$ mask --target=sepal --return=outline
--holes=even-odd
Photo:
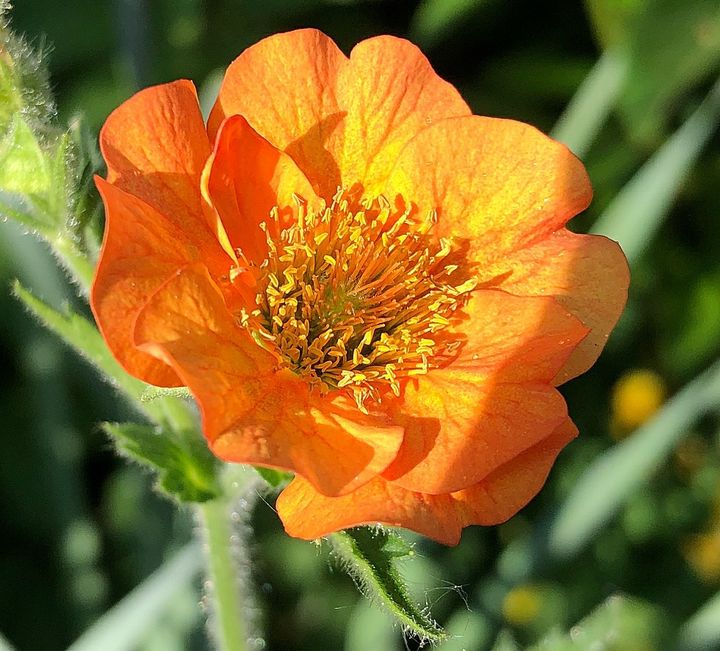
[[[180,502],[204,502],[218,497],[222,493],[217,481],[217,461],[209,451],[203,439],[199,436],[195,437],[187,436],[180,437],[159,427],[134,423],[105,423],[104,428],[116,445],[119,452],[123,455],[157,474],[157,488],[166,495]]]

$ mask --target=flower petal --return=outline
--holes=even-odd
[[[468,249],[467,255],[480,281],[517,295],[551,295],[592,330],[558,375],[557,385],[589,369],[598,357],[625,304],[629,279],[627,264],[618,245],[601,238],[573,234],[562,227],[568,220],[587,206],[591,197],[591,188],[582,164],[564,147],[528,125],[515,121],[475,117],[444,121],[423,131],[403,151],[390,180],[392,190],[415,202],[421,211],[438,209],[437,234],[465,239]]]
[[[556,386],[583,373],[594,364],[601,352],[626,303],[629,281],[629,270],[626,258],[617,243],[601,236],[581,235],[563,229],[532,246],[517,252],[508,260],[498,264],[496,270],[499,275],[511,270],[499,286],[515,295],[551,295],[591,331],[573,352],[555,379]]]
[[[440,118],[471,114],[470,110],[454,88],[438,77],[420,50],[406,40],[385,36],[365,40],[356,46],[348,59],[327,36],[316,30],[304,29],[270,37],[247,49],[229,67],[208,125],[213,134],[225,117],[236,114],[245,116],[254,129],[274,145],[290,154],[324,199],[330,198],[340,184],[349,187],[360,181],[369,195],[383,193],[385,181],[399,153],[407,142],[421,130]]]
[[[357,182],[362,183],[368,196],[376,196],[385,192],[387,179],[401,150],[419,132],[431,124],[444,118],[471,115],[470,109],[453,86],[439,77],[421,51],[409,41],[391,36],[377,36],[363,41],[356,45],[350,54],[350,65],[341,69],[337,84],[338,105],[347,113],[343,125],[342,152],[337,155],[343,183],[347,188]]]
[[[439,236],[451,236],[466,240],[469,247],[468,256],[482,272],[483,267],[547,236],[560,228],[572,217],[588,206],[593,193],[584,167],[565,146],[552,140],[531,126],[510,120],[471,116],[440,121],[421,132],[402,151],[389,180],[390,200],[399,194],[417,205],[421,213],[437,209],[439,221],[435,229]]]
[[[172,220],[180,231],[192,236],[197,245],[217,256],[217,242],[203,213],[200,185],[200,179],[205,162],[210,154],[210,146],[193,84],[187,79],[144,89],[125,102],[110,115],[100,133],[100,146],[108,168],[107,181],[136,196]]]
[[[394,457],[402,439],[402,428],[388,423],[384,417],[360,414],[341,399],[315,403],[306,383],[289,371],[277,371],[275,357],[257,345],[243,328],[237,325],[226,307],[222,294],[202,266],[195,264],[179,272],[151,297],[136,320],[135,341],[142,349],[172,366],[197,399],[203,416],[203,430],[215,454],[224,460],[283,468],[302,475],[324,494],[337,495],[362,485],[383,470]]]
[[[142,201],[96,176],[96,183],[105,206],[106,220],[105,236],[91,293],[91,306],[97,323],[109,347],[122,366],[131,374],[153,384],[164,386],[177,386],[181,384],[176,374],[165,363],[137,349],[132,338],[134,321],[148,298],[170,277],[180,268],[197,259],[197,252],[170,220]]]
[[[262,221],[267,223],[272,208],[278,206],[281,218],[291,218],[292,209],[297,207],[295,195],[314,205],[316,196],[308,180],[289,156],[276,148],[255,132],[243,116],[237,115],[228,118],[223,122],[217,137],[213,154],[208,160],[207,170],[203,177],[203,190],[207,201],[217,210],[232,247],[241,249],[246,259],[258,265],[267,257],[266,234],[259,228]]]
[[[291,155],[323,197],[332,197],[340,181],[339,169],[331,153],[338,125],[344,117],[335,97],[335,82],[339,68],[347,64],[347,59],[331,39],[317,30],[303,29],[267,38],[248,48],[229,66],[208,123],[209,132],[213,138],[226,117],[238,114],[243,115],[254,129],[275,146]]]
[[[476,484],[499,467],[545,438],[567,417],[567,409],[563,398],[552,385],[552,380],[587,330],[550,297],[520,298],[495,290],[478,290],[466,306],[467,318],[457,328],[468,335],[457,359],[444,368],[433,370],[407,384],[400,400],[392,404],[390,412],[396,421],[405,426],[405,439],[397,458],[383,475],[405,489],[432,494],[448,493]]]
[[[559,452],[578,432],[571,420],[566,419],[552,434],[490,474],[482,481],[462,491],[439,495],[431,495],[407,490],[392,482],[377,478],[350,494],[338,497],[327,497],[320,494],[306,481],[296,477],[279,497],[276,506],[288,535],[311,540],[344,528],[365,524],[381,523],[407,528],[447,545],[456,545],[459,541],[463,527],[474,524],[493,525],[506,521],[527,504],[542,487]]]

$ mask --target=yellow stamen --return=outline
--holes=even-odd
[[[383,386],[399,396],[402,378],[425,374],[457,350],[459,341],[440,341],[438,333],[450,326],[453,313],[464,304],[476,282],[459,272],[458,260],[445,264],[444,260],[456,249],[449,238],[433,238],[431,231],[438,218],[434,211],[419,220],[409,211],[397,212],[384,197],[359,201],[340,189],[330,205],[309,213],[301,199],[297,198],[297,218],[289,226],[282,224],[279,210],[274,209],[264,227],[268,246],[268,257],[259,267],[257,310],[239,320],[254,332],[256,340],[271,340],[287,366],[322,391],[350,389],[361,411],[367,399],[380,399]]]

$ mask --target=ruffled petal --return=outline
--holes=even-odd
[[[323,494],[338,495],[362,485],[383,470],[394,457],[402,439],[402,428],[391,424],[382,416],[360,414],[343,399],[315,403],[306,383],[289,371],[278,371],[275,357],[257,345],[245,330],[237,325],[227,309],[220,291],[202,266],[195,264],[179,272],[151,297],[136,320],[135,341],[142,349],[172,366],[197,399],[203,416],[203,430],[215,454],[224,460],[270,466],[293,471],[304,477]]]
[[[509,259],[497,265],[495,271],[488,269],[489,274],[496,273],[505,277],[499,286],[515,295],[551,295],[590,330],[587,337],[578,345],[555,378],[555,384],[558,385],[583,373],[594,364],[601,352],[626,303],[629,283],[629,270],[626,258],[617,243],[601,236],[581,235],[563,229],[532,246],[517,252]]]
[[[229,66],[208,123],[209,132],[214,137],[224,119],[237,114],[243,115],[255,130],[276,147],[287,152],[296,162],[323,197],[332,196],[340,182],[340,172],[333,154],[339,124],[344,118],[334,91],[339,68],[347,64],[347,59],[331,39],[317,30],[303,29],[267,38],[248,48]]]
[[[452,86],[438,77],[423,54],[408,41],[388,36],[372,38],[357,44],[348,59],[327,36],[316,30],[304,29],[270,37],[247,49],[229,67],[209,122],[210,132],[214,133],[227,116],[238,114],[245,116],[254,129],[275,146],[287,152],[298,164],[321,196],[329,199],[340,185],[348,187],[360,182],[369,196],[385,191],[384,183],[401,149],[418,132],[439,119],[470,114],[469,108]]]
[[[276,506],[288,534],[295,537],[312,540],[341,529],[359,525],[380,523],[410,529],[444,544],[453,545],[458,544],[463,527],[471,525],[494,525],[506,521],[529,502],[542,487],[559,452],[578,432],[571,420],[566,419],[552,434],[493,472],[480,482],[464,490],[447,494],[435,495],[410,491],[382,478],[375,479],[350,494],[338,497],[327,497],[320,494],[305,480],[297,477],[279,496]]]
[[[390,412],[396,421],[405,427],[405,439],[397,458],[383,475],[405,489],[431,494],[449,493],[476,484],[498,468],[551,434],[568,417],[565,401],[552,384],[552,380],[587,330],[550,297],[520,298],[495,290],[476,291],[466,308],[467,316],[456,328],[468,337],[455,360],[445,368],[433,370],[408,382],[399,400],[391,404]]]
[[[123,367],[131,374],[153,384],[163,386],[177,386],[181,383],[174,371],[163,362],[137,349],[134,344],[132,334],[135,319],[149,297],[180,268],[199,259],[198,251],[188,242],[188,238],[166,217],[144,202],[98,177],[96,182],[105,206],[106,220],[105,236],[91,293],[91,306],[97,323],[110,349]]]
[[[421,214],[437,209],[438,221],[434,231],[440,236],[451,236],[467,242],[469,259],[482,271],[484,265],[506,258],[514,252],[546,237],[563,226],[569,219],[586,208],[591,200],[592,190],[583,165],[565,146],[552,140],[533,127],[510,120],[472,116],[444,120],[423,130],[402,151],[389,180],[390,200],[398,194],[416,205]]]
[[[213,153],[208,160],[206,172],[203,176],[203,190],[205,198],[217,211],[232,248],[239,248],[248,262],[259,264],[267,257],[266,233],[259,227],[262,222],[268,223],[270,212],[274,207],[278,207],[280,219],[285,222],[292,218],[293,209],[297,209],[297,201],[302,200],[309,204],[308,209],[314,208],[317,198],[308,180],[289,156],[276,148],[254,131],[243,116],[238,115],[227,118],[223,123],[217,137]]]
[[[107,181],[142,200],[172,221],[178,230],[183,233],[210,258],[221,254],[217,239],[209,227],[203,209],[200,187],[200,180],[204,165],[211,152],[194,85],[187,79],[144,89],[125,102],[110,115],[100,133],[100,146],[108,168]]]

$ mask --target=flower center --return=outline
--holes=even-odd
[[[339,190],[330,205],[312,213],[300,206],[295,224],[282,226],[276,209],[264,227],[267,236],[268,256],[259,269],[257,308],[244,319],[257,338],[273,343],[284,364],[323,392],[346,388],[352,391],[360,409],[368,398],[378,400],[384,386],[399,396],[401,378],[425,373],[455,351],[460,342],[442,332],[449,324],[453,312],[463,304],[476,281],[460,277],[459,265],[449,263],[454,246],[449,239],[435,239],[428,235],[437,219],[433,212],[420,221],[412,217],[410,211],[395,211],[384,197],[354,203],[347,191]]]

